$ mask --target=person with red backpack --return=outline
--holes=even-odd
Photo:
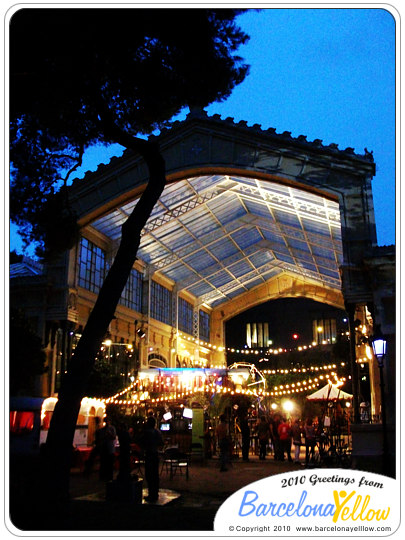
[[[288,460],[290,462],[292,462],[291,451],[292,436],[291,427],[289,423],[286,418],[282,418],[282,420],[278,427],[278,432],[280,440],[280,457],[281,461],[284,461],[284,454],[287,454]]]

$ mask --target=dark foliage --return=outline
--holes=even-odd
[[[10,264],[14,264],[17,263],[22,262],[23,258],[23,255],[17,253],[16,250],[14,250],[10,252],[10,258],[9,260]]]
[[[60,187],[68,183],[76,168],[81,165],[84,150],[94,144],[119,143],[128,148],[124,135],[147,134],[165,125],[171,117],[187,106],[205,106],[211,102],[225,99],[236,85],[244,79],[248,68],[234,52],[248,38],[234,23],[238,10],[171,9],[45,9],[25,8],[13,15],[10,30],[10,94],[12,185],[10,204],[11,219],[19,226],[26,241],[45,241],[48,250],[65,249],[73,245],[77,235],[76,219],[69,209],[67,199],[63,194],[55,203],[53,196]],[[54,215],[61,215],[63,219],[54,220]]]
[[[11,308],[10,319],[10,395],[35,395],[35,386],[36,378],[46,371],[45,364],[46,359],[40,338],[37,336],[30,323],[20,311]]]
[[[115,369],[112,365],[110,361],[103,359],[99,359],[95,363],[87,383],[86,395],[94,397],[103,398],[106,396],[110,396],[115,394],[123,389],[123,378],[121,375],[117,374]]]
[[[11,22],[11,105],[11,155],[13,175],[10,203],[12,221],[23,227],[26,240],[40,240],[50,249],[70,247],[77,234],[76,218],[70,211],[66,189],[70,177],[81,163],[84,150],[91,145],[117,143],[140,154],[149,169],[149,182],[135,208],[122,227],[121,241],[62,382],[47,438],[45,488],[57,493],[57,499],[65,501],[69,496],[69,463],[76,420],[96,356],[136,258],[142,230],[166,184],[165,163],[157,144],[138,137],[161,127],[184,107],[201,106],[226,98],[246,74],[247,68],[234,53],[247,38],[234,23],[236,10],[172,9],[135,9],[24,9],[16,13]]]

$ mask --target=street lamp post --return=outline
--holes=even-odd
[[[146,334],[144,330],[143,324],[142,320],[139,327],[138,324],[139,320],[135,320],[134,322],[135,328],[135,342],[136,354],[137,358],[136,361],[136,365],[135,367],[137,372],[142,367],[141,360],[141,343],[144,338],[145,338]]]
[[[384,375],[383,371],[386,352],[386,340],[378,331],[372,339],[372,345],[374,354],[377,360],[379,370],[380,380],[381,404],[381,414],[383,433],[383,458],[384,462],[383,465],[385,471],[388,464],[388,441],[387,436],[386,413],[385,394]]]

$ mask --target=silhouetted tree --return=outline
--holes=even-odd
[[[10,252],[10,258],[9,260],[10,264],[14,264],[17,263],[22,262],[23,258],[23,255],[17,253],[16,250],[14,250]]]
[[[32,327],[29,321],[21,311],[11,308],[10,313],[10,340],[9,344],[10,356],[10,367],[9,371],[10,377],[10,395],[26,395],[31,396],[36,394],[36,383],[38,376],[46,372],[45,362],[46,358],[41,341]]]
[[[237,9],[36,9],[24,8],[12,16],[10,32],[10,94],[12,186],[10,201],[11,219],[19,225],[26,240],[40,240],[48,253],[69,248],[77,241],[79,231],[74,213],[69,207],[67,185],[75,169],[81,164],[84,151],[91,145],[117,143],[141,155],[149,168],[149,182],[133,212],[122,227],[121,244],[88,320],[62,383],[47,439],[48,461],[53,493],[67,498],[69,482],[69,460],[78,411],[94,361],[136,257],[142,230],[165,185],[165,163],[156,143],[139,137],[162,127],[184,107],[205,106],[214,101],[225,99],[246,76],[247,68],[235,52],[248,38],[234,23]]]

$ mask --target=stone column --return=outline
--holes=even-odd
[[[211,343],[217,347],[212,354],[212,365],[217,366],[226,366],[227,364],[226,360],[225,337],[225,325],[220,310],[214,310],[211,314],[211,326],[210,330],[211,338]]]
[[[193,306],[193,336],[195,340],[195,341],[199,341],[199,304]],[[193,350],[194,362],[197,366],[199,362],[199,346],[196,344]]]
[[[355,318],[356,306],[352,304],[346,304],[346,311],[348,315],[349,325],[350,339],[349,343],[350,347],[350,362],[352,382],[353,404],[354,422],[355,424],[360,423],[359,394],[359,379],[358,366],[356,360],[356,337],[355,324],[354,322]]]

